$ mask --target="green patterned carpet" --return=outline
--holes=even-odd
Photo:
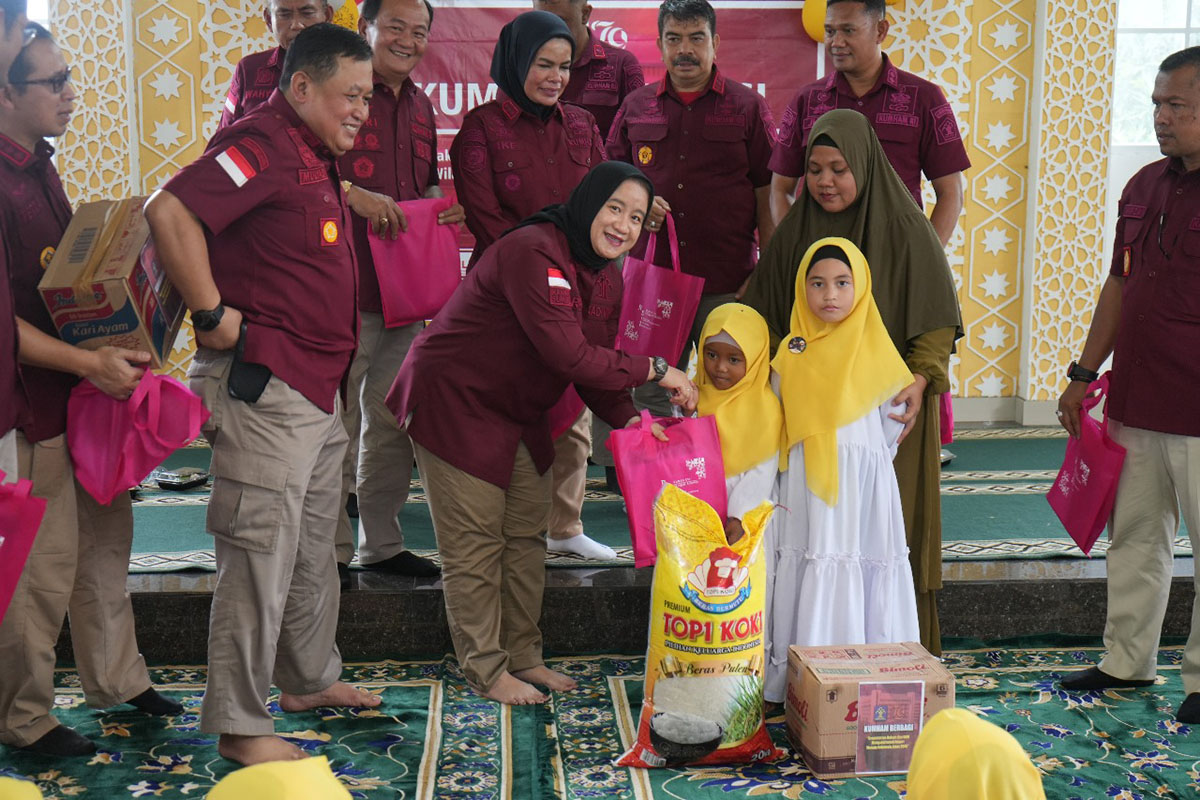
[[[815,779],[795,759],[751,766],[686,770],[632,770],[611,766],[631,738],[641,701],[641,657],[597,656],[555,659],[550,663],[580,680],[580,688],[543,707],[503,708],[469,693],[453,660],[412,663],[382,662],[348,666],[344,677],[384,696],[381,709],[357,712],[327,711],[277,716],[277,731],[313,754],[325,754],[352,795],[361,799],[442,798],[449,800],[534,800],[541,798],[642,800],[742,798],[903,798],[904,776],[823,782]],[[1099,693],[1066,693],[1055,688],[1054,678],[1098,658],[1095,648],[1028,648],[951,650],[946,663],[958,679],[958,703],[1012,732],[1044,774],[1047,797],[1056,800],[1137,800],[1194,797],[1200,792],[1200,732],[1173,721],[1173,708],[1181,699],[1179,647],[1161,650],[1159,685],[1146,689]],[[101,743],[96,757],[68,764],[0,749],[0,774],[36,780],[47,798],[201,798],[232,766],[217,756],[213,737],[198,732],[196,716],[205,678],[201,667],[154,669],[154,680],[184,702],[189,713],[171,720],[149,718],[132,711],[104,713],[84,708],[76,674],[60,672],[58,705],[60,718]],[[781,719],[771,722],[772,734],[784,745]]]

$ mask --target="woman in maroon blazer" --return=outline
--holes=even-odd
[[[542,703],[547,697],[534,685],[562,691],[574,688],[573,680],[544,666],[539,622],[544,582],[545,528],[550,505],[550,467],[555,455],[546,414],[572,382],[592,410],[616,428],[638,421],[628,389],[655,379],[673,394],[673,402],[689,407],[695,405],[696,386],[664,360],[613,351],[621,299],[621,275],[614,262],[636,243],[654,192],[648,180],[632,165],[609,161],[593,169],[572,193],[566,205],[550,206],[529,218],[491,245],[434,321],[416,339],[388,397],[388,404],[413,440],[443,562],[444,597],[455,650],[469,685],[485,697],[513,704]]]

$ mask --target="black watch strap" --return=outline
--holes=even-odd
[[[1078,381],[1090,383],[1096,381],[1099,377],[1099,372],[1087,369],[1078,364],[1076,361],[1072,361],[1069,366],[1067,376],[1070,381]]]
[[[211,331],[218,327],[223,316],[225,309],[223,303],[219,303],[214,309],[209,310],[193,311],[191,314],[193,326],[195,330],[203,332]]]
[[[651,381],[657,383],[660,381],[666,376],[669,369],[669,365],[666,359],[660,356],[658,357],[653,357],[652,361],[655,374]]]

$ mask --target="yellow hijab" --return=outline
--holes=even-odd
[[[871,274],[864,256],[850,240],[828,236],[813,243],[802,258],[796,275],[795,294],[789,332],[781,341],[771,365],[780,376],[780,396],[784,412],[785,435],[781,456],[781,470],[786,469],[789,449],[803,441],[807,486],[813,493],[831,506],[836,505],[839,493],[836,429],[865,416],[914,380],[884,326],[871,291]],[[806,295],[806,274],[816,251],[829,244],[838,247],[847,255],[854,281],[854,305],[849,315],[839,323],[829,325],[818,318],[808,306]]]
[[[1011,734],[964,709],[953,708],[940,711],[926,725],[915,746],[907,782],[907,800],[950,800],[960,798],[979,800],[1045,800],[1040,773]]]
[[[770,458],[777,450],[782,429],[783,417],[779,401],[770,387],[770,352],[769,333],[766,322],[758,312],[740,303],[727,303],[714,309],[705,321],[700,337],[700,362],[696,382],[699,389],[698,415],[715,417],[719,433],[726,477],[741,474]],[[712,384],[704,368],[703,346],[706,341],[722,331],[729,335],[743,352],[746,363],[746,376],[730,389],[721,390]]]
[[[229,774],[218,783],[207,796],[207,800],[321,800],[351,800],[351,795],[331,769],[327,757],[321,756],[291,761],[266,762],[243,768]]]

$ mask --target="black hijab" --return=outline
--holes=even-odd
[[[643,173],[631,164],[618,161],[605,161],[591,169],[571,193],[566,204],[551,205],[523,220],[512,230],[534,224],[550,223],[562,230],[567,237],[572,258],[581,265],[593,271],[601,269],[609,263],[608,259],[595,252],[591,240],[591,228],[593,221],[604,205],[622,183],[628,180],[634,180],[642,184],[649,194],[647,212],[654,197],[653,184]]]
[[[538,104],[527,96],[524,89],[525,80],[540,48],[553,38],[563,38],[571,44],[573,56],[576,46],[566,23],[556,15],[543,11],[529,11],[521,14],[502,28],[493,54],[490,76],[497,86],[523,110],[546,121],[553,112],[555,107]]]

